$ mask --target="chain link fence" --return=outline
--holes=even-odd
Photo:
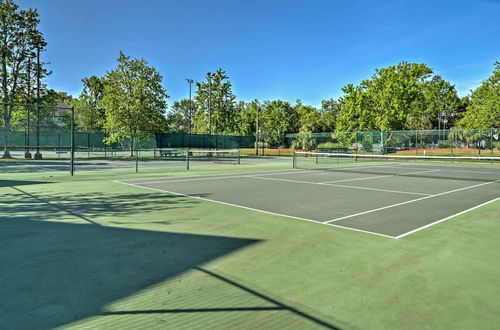
[[[288,147],[307,150],[315,150],[325,152],[342,152],[366,154],[380,154],[397,153],[401,154],[462,156],[487,154],[500,156],[500,128],[489,128],[487,129],[465,129],[431,130],[379,131],[371,131],[295,134],[287,134],[285,138]]]

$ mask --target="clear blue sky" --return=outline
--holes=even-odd
[[[87,0],[83,1],[53,0],[16,0],[22,8],[38,8],[41,19],[41,29],[48,43],[47,51],[43,55],[43,60],[51,62],[49,67],[54,73],[46,80],[51,88],[78,95],[82,88],[81,79],[93,75],[100,76],[114,67],[120,50],[134,58],[144,58],[164,75],[164,85],[170,97],[168,104],[188,96],[188,87],[185,77],[200,81],[207,72],[222,68],[230,77],[237,97],[246,101],[256,98],[262,100],[279,98],[293,102],[300,98],[305,104],[320,105],[322,99],[340,97],[342,86],[368,78],[374,73],[374,69],[396,64],[402,60],[427,64],[438,74],[455,84],[460,96],[465,95],[491,74],[494,62],[500,59],[500,0],[368,1],[313,0],[295,1],[254,0],[250,1],[227,0],[197,1],[163,0]]]

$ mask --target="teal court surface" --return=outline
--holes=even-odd
[[[405,163],[361,163],[336,166],[327,170],[309,169],[296,169],[287,171],[275,172],[204,176],[184,178],[160,178],[120,181],[116,182],[163,193],[186,196],[198,199],[246,209],[250,212],[261,212],[357,231],[361,234],[373,234],[398,239],[500,199],[500,168],[495,164],[462,164],[422,163],[409,161]]]

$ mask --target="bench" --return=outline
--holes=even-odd
[[[178,157],[182,155],[182,151],[177,149],[157,149],[157,152],[158,150],[161,157]]]

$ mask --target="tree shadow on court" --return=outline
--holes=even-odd
[[[18,162],[6,162],[0,163],[0,173],[8,173],[10,174],[23,173],[47,172],[52,171],[56,172],[59,171],[70,171],[70,166],[69,161],[47,161],[39,162],[23,161]]]
[[[17,180],[0,180],[0,187],[13,187],[17,186],[32,185],[43,184],[52,183],[50,182],[37,181]]]
[[[170,210],[182,208],[189,208],[201,202],[195,199],[183,196],[160,194],[155,192],[137,193],[114,193],[96,192],[68,194],[41,194],[29,192],[19,186],[11,186],[11,192],[2,194],[2,199],[5,203],[4,206],[0,205],[0,213],[7,214],[9,218],[16,219],[49,221],[68,220],[80,220],[95,224],[100,217],[111,217],[120,219],[120,216],[127,216],[137,214],[144,215],[140,223],[151,223],[156,221],[146,215],[151,212]],[[199,195],[204,198],[209,195]],[[115,223],[122,223],[119,219]],[[164,225],[170,223],[162,221]]]

